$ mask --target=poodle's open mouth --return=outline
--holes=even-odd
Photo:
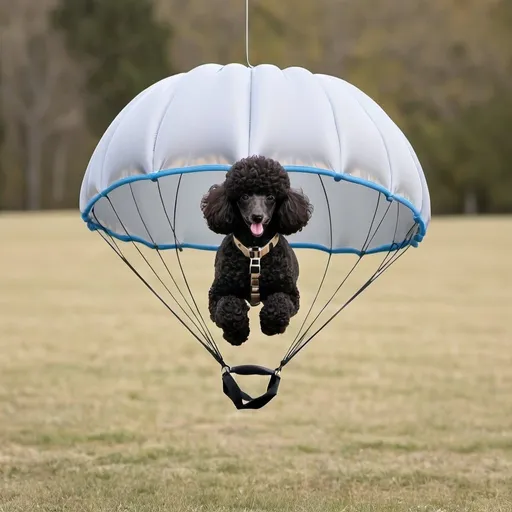
[[[251,233],[256,237],[260,237],[263,233],[264,232],[264,228],[263,223],[252,223],[250,226]]]
[[[270,221],[270,219],[267,219],[261,222],[257,223],[249,221],[248,220],[244,218],[245,223],[246,223],[250,230],[252,235],[255,237],[261,237],[263,234],[266,227]]]

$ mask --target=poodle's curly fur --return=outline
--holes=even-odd
[[[209,310],[212,321],[223,330],[224,338],[233,345],[240,345],[248,339],[250,329],[248,316],[250,293],[249,263],[247,257],[233,244],[233,235],[247,247],[264,246],[277,233],[281,234],[279,242],[261,261],[260,296],[263,306],[260,312],[260,326],[263,333],[269,336],[284,333],[291,319],[299,310],[300,295],[297,286],[299,267],[295,253],[283,235],[289,235],[301,230],[311,218],[313,208],[304,194],[291,188],[288,174],[277,161],[261,156],[253,156],[237,161],[226,174],[225,182],[212,186],[201,202],[201,209],[209,227],[214,232],[227,235],[222,242],[216,255],[214,280],[209,292]],[[269,221],[262,236],[257,238],[253,236],[240,210],[239,204],[240,198],[254,195],[271,197],[275,207],[269,213]]]

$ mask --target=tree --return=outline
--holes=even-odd
[[[512,45],[497,36],[494,16],[500,0],[418,0],[414,2],[401,0],[391,3],[384,3],[373,0],[360,0],[358,8],[363,28],[358,38],[356,48],[349,62],[350,77],[379,102],[404,129],[417,149],[427,174],[427,179],[436,192],[432,194],[434,211],[452,211],[474,213],[492,207],[488,185],[499,175],[497,160],[505,158],[504,149],[488,138],[484,127],[489,124],[491,115],[498,115],[496,98],[510,88],[510,58]],[[501,0],[502,10],[511,2]],[[510,34],[510,26],[503,33]]]
[[[10,172],[20,170],[23,175],[24,197],[24,207],[34,211],[41,207],[44,164],[44,150],[50,139],[75,128],[80,122],[82,108],[77,92],[79,88],[79,73],[67,56],[58,36],[48,29],[46,14],[52,0],[41,0],[35,3],[30,0],[18,0],[14,3],[0,0],[2,29],[0,36],[0,106],[6,130],[5,139],[10,153],[1,160],[9,159]],[[4,182],[8,181],[4,174]]]
[[[146,87],[172,73],[168,58],[168,46],[173,33],[170,27],[156,20],[151,0],[125,0],[121,2],[117,0],[60,0],[52,15],[53,25],[64,34],[69,52],[81,62],[86,71],[88,121],[95,133],[101,135],[107,126],[124,106]]]
[[[2,191],[5,190],[5,181],[4,167],[3,162],[1,156],[0,158],[0,212],[4,208],[3,201],[3,196]],[[5,129],[3,116],[1,109],[0,112],[0,157],[2,153],[5,137]],[[0,86],[1,89],[1,83]],[[1,72],[0,75],[1,77]]]
[[[512,123],[512,2],[508,0],[397,0],[385,3],[379,0],[250,0],[250,63],[272,63],[282,67],[298,65],[315,72],[326,73],[346,79],[374,98],[406,133],[417,152],[427,175],[434,213],[485,212],[512,211],[509,128]],[[0,0],[0,133],[3,143],[0,155],[0,199],[3,208],[75,206],[83,171],[99,136],[118,112],[140,91],[161,78],[206,62],[245,62],[245,0]]]

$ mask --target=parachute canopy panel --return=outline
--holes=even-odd
[[[240,64],[207,64],[160,81],[143,91],[123,109],[104,134],[91,158],[81,187],[80,204],[82,216],[92,229],[101,229],[120,239],[138,241],[153,247],[170,248],[177,246],[210,249],[217,249],[223,237],[209,230],[200,210],[200,200],[211,186],[222,182],[231,165],[244,157],[260,155],[278,160],[289,173],[292,186],[304,190],[314,207],[313,218],[303,231],[289,237],[292,246],[317,248],[333,252],[360,252],[363,246],[370,252],[388,250],[405,243],[421,241],[430,220],[430,198],[422,168],[411,145],[399,128],[371,98],[344,80],[297,67],[282,70],[270,64],[249,68]],[[370,231],[372,238],[365,246]]]

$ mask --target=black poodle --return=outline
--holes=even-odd
[[[223,330],[224,338],[233,345],[240,345],[246,341],[250,333],[248,313],[250,305],[263,304],[260,314],[261,331],[268,336],[284,333],[291,319],[299,311],[299,291],[296,284],[299,274],[299,266],[296,256],[288,242],[282,235],[289,235],[301,230],[308,222],[314,210],[305,195],[291,188],[288,174],[278,162],[262,156],[253,156],[237,161],[227,173],[224,183],[212,186],[201,202],[201,208],[209,228],[216,233],[228,235],[223,240],[215,257],[215,277],[209,292],[209,310],[212,321]]]

